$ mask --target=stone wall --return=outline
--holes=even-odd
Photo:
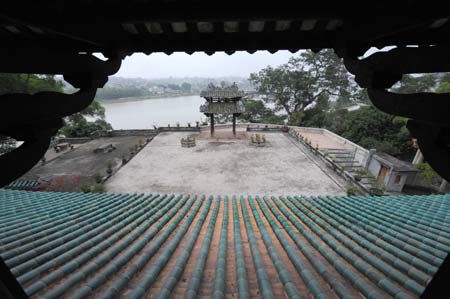
[[[354,160],[356,160],[360,162],[363,167],[368,165],[369,154],[369,150],[362,147],[326,129],[322,129],[325,135],[326,135],[342,143],[346,149],[350,149],[354,151]]]
[[[80,144],[88,142],[92,140],[92,138],[88,137],[80,137],[78,138],[58,138],[56,142],[55,141],[55,145],[58,143],[67,143],[76,144]]]
[[[159,127],[158,130],[160,132],[200,132],[200,127]]]
[[[362,166],[365,167],[368,165],[368,160],[370,155],[370,151],[344,138],[326,129],[321,128],[301,127],[293,126],[289,126],[290,128],[294,128],[304,132],[308,132],[316,134],[322,134],[342,145],[342,147],[353,152],[354,154],[354,160],[359,161]]]
[[[129,136],[154,136],[158,134],[158,130],[148,129],[137,129],[133,130],[116,130],[108,131],[108,137],[112,137]]]

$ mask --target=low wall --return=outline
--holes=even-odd
[[[158,132],[198,132],[200,131],[200,127],[159,127],[158,130]]]
[[[338,163],[337,163],[327,155],[326,155],[317,149],[313,146],[305,142],[303,139],[297,136],[299,135],[293,134],[293,130],[289,130],[289,134],[296,140],[308,149],[328,166],[338,173],[341,177],[359,187],[362,191],[368,193],[366,194],[371,194],[371,190],[370,190],[364,185],[359,181],[356,180],[354,175],[349,172]],[[319,132],[323,129],[311,128],[307,129],[313,129],[308,132],[312,132],[312,130],[316,130],[315,133]],[[289,127],[292,128],[299,128],[297,127]]]
[[[347,150],[353,151],[354,155],[354,160],[359,161],[364,168],[367,165],[370,154],[370,151],[344,138],[326,129],[320,128],[301,127],[293,126],[288,127],[297,129],[301,131],[313,133],[326,135],[327,137],[332,139],[343,146]]]
[[[356,160],[360,162],[363,167],[367,166],[368,162],[369,156],[370,151],[346,139],[328,130],[324,129],[323,130],[325,135],[330,136],[328,137],[333,138],[344,145],[345,148],[350,149],[354,151],[354,160]]]
[[[252,127],[247,127],[247,131],[256,132],[280,132],[281,130],[281,128],[273,127],[258,127],[260,128]]]
[[[159,133],[158,132],[157,130],[149,129],[137,129],[133,130],[115,130],[109,131],[107,132],[109,137],[131,136],[154,136]]]
[[[80,137],[78,138],[61,138],[57,139],[56,143],[65,143],[76,144],[80,144],[88,142],[92,140],[92,138],[88,137]]]
[[[284,126],[280,125],[273,124],[255,123],[237,123],[236,126],[236,128],[247,128],[249,127],[253,129],[254,128],[255,128],[257,129],[258,125],[260,130],[264,129],[267,125],[268,128],[274,129],[273,130],[277,128],[280,129]],[[232,128],[232,124],[214,124],[215,128]],[[206,129],[209,128],[208,124],[207,126],[203,125],[199,127],[202,129]]]

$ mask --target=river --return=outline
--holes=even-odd
[[[199,96],[179,96],[181,97],[159,98],[154,98],[145,100],[117,102],[112,102],[102,101],[101,104],[105,107],[106,113],[106,120],[111,124],[114,129],[152,129],[153,125],[160,126],[167,126],[168,124],[175,126],[178,121],[181,126],[185,126],[189,123],[194,126],[196,121],[200,121],[206,118],[199,110],[200,105],[204,103],[205,100]]]

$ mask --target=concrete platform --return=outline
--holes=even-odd
[[[133,146],[141,140],[145,141],[146,136],[126,136],[124,137],[99,138],[82,144],[74,145],[74,150],[66,150],[56,154],[52,148],[47,151],[46,156],[48,162],[44,166],[40,161],[36,166],[23,176],[24,179],[36,179],[51,176],[77,176],[90,177],[96,174],[105,175],[108,162],[112,162],[113,168],[120,166],[122,155],[129,155],[129,147]],[[117,150],[107,153],[93,153],[94,149],[100,146],[110,144],[115,146]]]
[[[192,133],[171,133],[160,134],[105,183],[108,192],[182,193],[228,195],[238,194],[247,195],[259,194],[278,195],[292,194],[317,195],[325,194],[338,195],[346,193],[319,168],[298,148],[294,146],[287,136],[282,133],[269,133],[265,134],[268,144],[264,147],[257,147],[250,145],[250,134],[246,138],[232,139],[198,139],[196,148],[181,148],[180,139]],[[243,131],[237,133],[248,135]]]

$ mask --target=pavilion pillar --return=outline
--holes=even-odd
[[[233,114],[233,118],[232,122],[233,128],[233,135],[236,135],[236,116],[237,115]]]
[[[210,123],[211,135],[215,134],[214,133],[214,115],[212,112],[210,115]]]

